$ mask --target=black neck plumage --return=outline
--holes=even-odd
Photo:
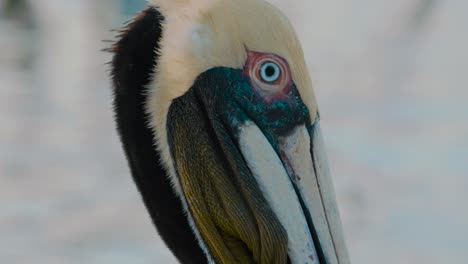
[[[169,181],[167,172],[161,164],[159,153],[155,150],[153,132],[148,126],[147,116],[144,109],[147,95],[145,89],[151,80],[152,74],[157,66],[157,52],[162,32],[162,23],[164,19],[160,12],[154,8],[149,8],[141,13],[121,31],[118,42],[110,50],[115,53],[112,63],[112,74],[114,89],[114,108],[117,127],[129,165],[131,172],[158,232],[164,241],[181,263],[207,263],[207,259],[195,238],[184,213],[180,199],[176,195]]]

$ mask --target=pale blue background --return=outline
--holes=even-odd
[[[468,30],[468,1],[445,0],[274,0],[276,4],[291,18],[302,40],[321,111],[323,128],[350,254],[355,264],[392,263],[468,263],[468,113]],[[110,91],[106,62],[110,60],[110,55],[99,51],[113,35],[109,30],[117,28],[135,11],[146,4],[142,1],[127,1],[127,11],[115,0],[30,0],[30,12],[22,11],[21,15],[0,18],[0,263],[66,263],[174,263],[174,259],[157,236],[131,179],[112,121]]]

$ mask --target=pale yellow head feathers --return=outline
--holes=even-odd
[[[199,74],[213,67],[221,66],[236,68],[242,68],[246,59],[246,49],[262,52],[273,53],[286,59],[290,66],[293,78],[305,103],[309,108],[311,115],[315,115],[316,109],[316,104],[302,49],[295,32],[288,19],[275,7],[263,0],[150,0],[149,2],[158,8],[165,18],[164,31],[161,46],[158,72],[155,77],[158,93],[161,100],[169,101],[185,93]]]
[[[289,64],[293,79],[305,104],[309,109],[311,116],[311,120],[315,120],[317,108],[315,99],[300,43],[292,26],[287,18],[275,7],[263,0],[148,0],[164,15],[163,32],[160,44],[159,57],[157,70],[154,74],[153,81],[148,88],[150,95],[147,105],[148,113],[152,116],[151,124],[154,129],[159,148],[165,160],[170,164],[170,158],[167,144],[166,125],[166,116],[172,100],[184,94],[192,85],[195,79],[202,73],[211,68],[219,66],[234,68],[243,68],[247,55],[246,49],[260,52],[276,54],[284,58]]]

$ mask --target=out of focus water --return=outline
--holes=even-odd
[[[355,1],[333,0],[274,0],[276,4],[286,12],[296,26],[303,43],[321,110],[322,122],[350,254],[354,263],[468,263],[468,191],[468,79],[468,35],[466,30],[468,1],[442,0],[359,0]],[[0,263],[175,263],[174,259],[156,235],[130,176],[112,122],[110,91],[106,64],[111,55],[98,51],[107,45],[100,40],[113,38],[109,29],[118,27],[143,1],[40,0],[28,2],[31,10],[0,20]]]

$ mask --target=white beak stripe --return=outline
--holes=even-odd
[[[292,183],[280,159],[271,145],[261,131],[255,124],[249,122],[241,128],[239,144],[247,164],[256,180],[262,193],[288,234],[288,253],[292,263],[304,263],[317,264],[319,263],[312,237],[304,213],[297,196]],[[313,164],[309,153],[309,159],[308,164]]]

